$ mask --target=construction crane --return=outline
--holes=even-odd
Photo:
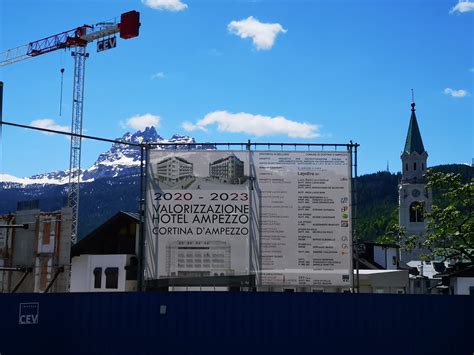
[[[120,33],[120,38],[125,39],[133,38],[139,36],[140,14],[136,11],[131,11],[120,15],[120,23],[113,21],[103,22],[92,25],[85,25],[20,46],[0,53],[0,66],[8,65],[61,49],[73,49],[72,54],[74,63],[72,114],[70,156],[68,204],[72,211],[72,229],[71,240],[72,244],[76,243],[78,228],[79,197],[81,157],[81,139],[78,135],[82,135],[85,63],[89,55],[86,50],[88,44],[97,40],[97,52],[116,47],[116,39],[115,34]]]

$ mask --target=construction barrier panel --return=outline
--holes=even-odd
[[[241,292],[149,292],[145,293],[83,293],[61,294],[0,294],[0,351],[1,355],[24,354],[196,354],[363,354],[460,354],[472,355],[474,348],[474,296],[444,296],[356,294],[274,293]]]

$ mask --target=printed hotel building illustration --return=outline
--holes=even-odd
[[[231,268],[231,248],[229,243],[221,241],[176,241],[168,244],[166,248],[166,271],[168,276],[202,276],[225,276],[234,274]]]
[[[161,161],[157,163],[157,175],[159,181],[166,181],[175,183],[184,179],[191,178],[193,177],[193,164],[179,157],[171,157]]]
[[[222,182],[226,183],[237,184],[241,183],[244,177],[244,162],[239,159],[234,155],[231,155],[225,158],[219,159],[209,164],[209,177],[218,179]]]

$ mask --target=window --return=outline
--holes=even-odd
[[[100,267],[96,267],[93,272],[94,274],[94,288],[99,289],[101,288],[102,270],[102,268]]]
[[[405,170],[408,171],[408,163],[406,163],[405,166]]]
[[[415,172],[417,168],[416,162],[414,162],[414,166],[413,164],[414,168]]]
[[[424,171],[424,163],[421,163],[421,170]]]
[[[118,278],[119,268],[117,267],[110,267],[105,269],[106,279],[106,286],[104,286],[108,289],[117,289],[118,287]]]
[[[423,222],[423,219],[424,203],[419,201],[415,201],[410,205],[409,212],[410,222]]]

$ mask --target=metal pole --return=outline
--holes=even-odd
[[[33,269],[29,268],[25,270],[23,275],[21,279],[19,281],[15,286],[13,290],[12,289],[12,293],[16,293],[16,292],[19,288],[30,272],[32,272],[32,270]]]
[[[248,163],[249,173],[248,171],[249,179],[249,200],[248,198],[249,204],[249,232],[250,230],[248,243],[249,249],[249,279],[252,272],[255,272],[255,268],[253,266],[253,256],[252,252],[253,248],[253,239],[252,241],[254,235],[253,231],[252,208],[252,200],[253,182],[253,178],[251,170],[251,156],[250,158],[251,150],[251,142],[249,138],[246,148],[248,159],[249,159]],[[249,286],[247,289],[248,290],[252,289]],[[242,290],[240,286],[239,288],[240,292]]]
[[[58,277],[60,273],[64,272],[64,267],[62,266],[60,267],[58,267],[53,278],[48,285],[44,292],[44,293],[48,293],[51,288]]]
[[[0,225],[0,229],[17,229],[19,228],[24,229],[28,229],[29,227],[29,225],[25,223],[26,224],[10,225]]]
[[[3,88],[4,84],[1,80],[0,82],[0,141],[2,141],[2,133],[3,111]],[[1,151],[0,153],[1,155]]]
[[[357,150],[358,144],[356,144],[354,148],[354,178],[353,189],[354,193],[353,208],[353,237],[355,242],[356,250],[356,273],[357,293],[360,293],[360,286],[359,263],[359,250],[357,231],[357,183],[358,173]]]
[[[3,88],[4,84],[1,80],[0,82],[0,138],[1,136],[2,123],[3,117]]]
[[[145,154],[145,146],[141,144],[140,149],[140,186],[139,209],[139,225],[138,262],[137,287],[138,291],[143,291],[144,281],[143,283],[144,275],[144,240],[145,238],[144,233],[145,205],[145,168],[144,164]]]

